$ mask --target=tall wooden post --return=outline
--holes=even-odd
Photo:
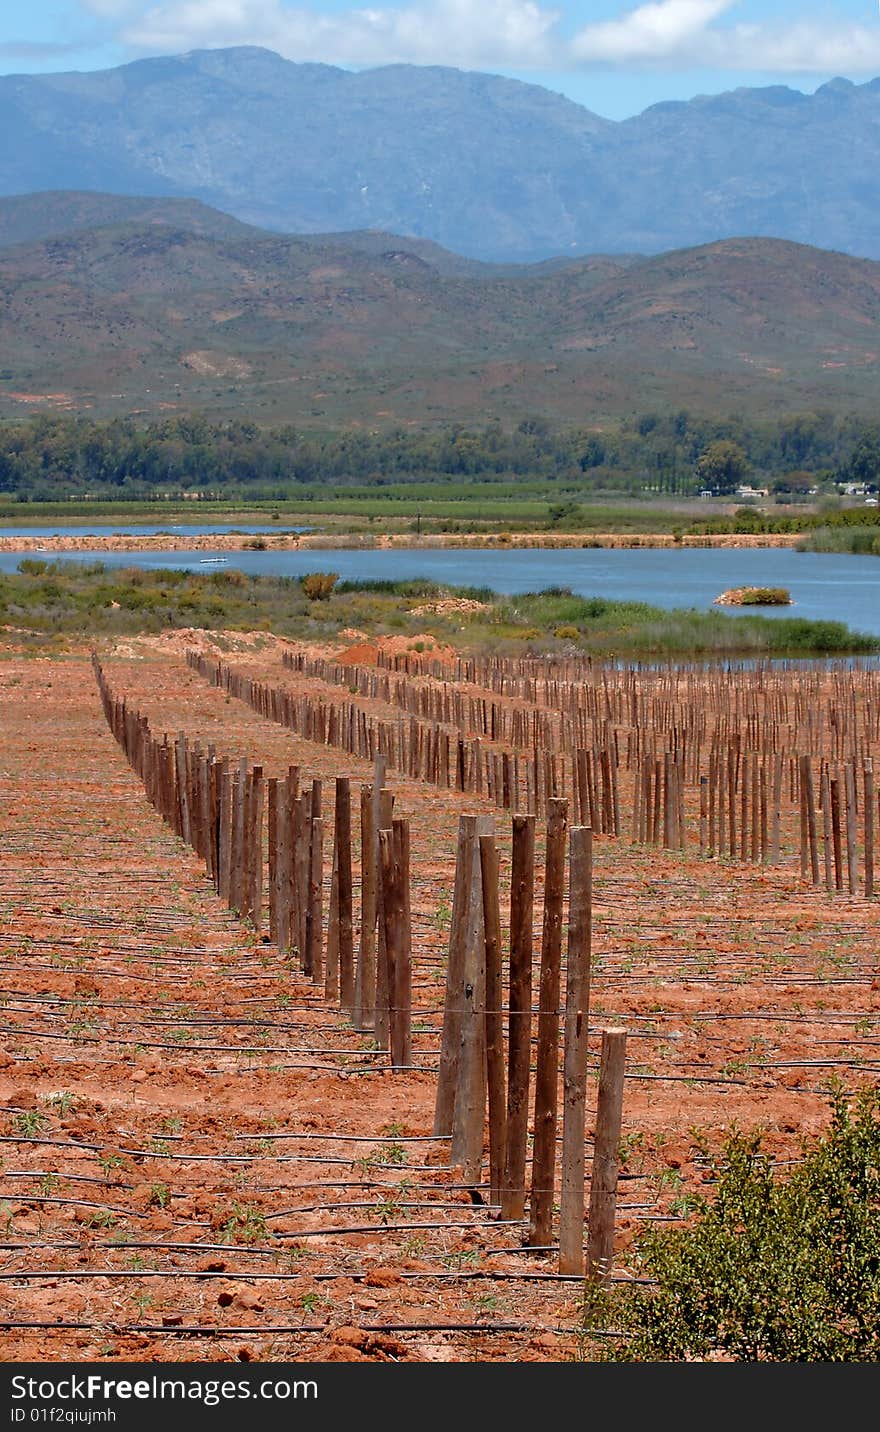
[[[534,1137],[528,1245],[544,1247],[551,1242],[555,1176],[555,1154],[558,1098],[559,1022],[562,928],[567,830],[567,801],[551,797],[547,830],[543,928],[539,991],[538,1040],[535,1087]]]
[[[335,805],[334,818],[337,855],[339,995],[342,1009],[351,1014],[354,1002],[353,921],[351,834],[351,808],[350,781],[346,778],[337,778],[335,789]]]
[[[467,875],[466,916],[461,967],[459,1006],[461,1012],[459,1048],[452,1131],[452,1162],[462,1166],[464,1183],[475,1186],[481,1182],[483,1145],[486,1111],[486,1031],[485,1024],[486,990],[485,934],[483,918],[482,881],[479,841],[480,830],[475,828],[469,846],[469,869]]]
[[[503,1218],[509,1220],[522,1218],[525,1210],[525,1178],[528,1120],[532,1015],[533,902],[534,896],[535,815],[514,815],[512,849],[508,1037],[508,1067],[506,1139],[501,1208]]]
[[[619,1028],[603,1030],[601,1048],[597,1111],[588,1223],[587,1276],[602,1283],[610,1281],[612,1266],[625,1064],[626,1030]]]
[[[356,1030],[373,1031],[375,1018],[376,944],[376,891],[377,887],[376,844],[373,833],[373,804],[371,787],[362,785],[360,802],[361,824],[361,922],[359,954],[356,973],[353,1020]]]
[[[485,1027],[489,1130],[490,1204],[500,1206],[504,1163],[506,1110],[505,1106],[503,1021],[502,946],[499,897],[499,855],[494,837],[482,836],[479,842],[480,851],[485,942],[486,993],[485,998]]]
[[[584,1271],[583,1235],[584,1227],[585,1109],[592,925],[592,829],[573,828],[570,839],[570,883],[563,1077],[563,1115],[559,1273],[580,1274]]]

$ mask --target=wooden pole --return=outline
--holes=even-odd
[[[248,831],[248,911],[255,931],[259,932],[262,918],[263,867],[263,846],[262,841],[264,797],[262,768],[256,765],[251,773]]]
[[[478,817],[462,815],[459,822],[454,888],[446,972],[446,984],[433,1132],[438,1136],[446,1136],[452,1133],[460,1038],[462,973],[469,884],[473,843],[475,839]]]
[[[361,924],[359,954],[356,974],[353,1022],[356,1029],[363,1031],[373,1030],[375,1017],[375,959],[376,891],[377,875],[375,859],[376,847],[373,835],[372,813],[373,809],[371,786],[362,786],[360,803],[361,823]]]
[[[404,1068],[412,1064],[412,924],[410,886],[410,826],[408,820],[397,819],[393,823],[394,859],[395,863],[399,937],[394,948],[391,1038],[391,1060],[393,1068]]]
[[[500,1206],[505,1154],[506,1120],[503,1023],[502,948],[499,896],[499,856],[494,836],[483,836],[479,839],[485,942],[486,991],[485,1002],[485,1029],[489,1124],[490,1205]]]
[[[865,870],[864,890],[865,898],[871,898],[874,893],[874,782],[872,758],[865,758],[863,773]]]
[[[584,1270],[584,1228],[585,1110],[592,926],[592,829],[574,828],[570,838],[570,881],[563,1076],[563,1114],[559,1273],[582,1274]]]
[[[461,1011],[459,1051],[452,1134],[452,1162],[462,1166],[463,1182],[474,1187],[481,1182],[483,1143],[486,1109],[486,1066],[485,1011],[486,976],[481,867],[479,845],[480,831],[475,831],[470,847],[470,868],[468,874],[467,909],[461,977],[460,1007]]]
[[[504,1220],[522,1219],[525,1208],[525,1178],[528,1120],[531,1047],[535,815],[514,815],[512,847],[508,1037],[508,1069],[506,1139],[501,1208]]]
[[[853,762],[846,762],[844,770],[846,805],[846,846],[848,889],[850,894],[856,894],[858,882],[857,859],[857,818],[855,772]]]
[[[377,864],[376,905],[377,925],[376,948],[376,992],[374,1014],[374,1033],[377,1044],[383,1049],[390,1048],[390,996],[393,980],[386,940],[386,927],[383,915],[382,904],[384,896],[384,885],[379,857],[379,837],[382,831],[391,832],[393,822],[393,798],[390,791],[380,790],[377,805],[375,788],[373,794]]]
[[[588,1223],[587,1277],[606,1285],[610,1280],[612,1266],[625,1065],[626,1031],[620,1027],[602,1031],[597,1111]]]
[[[806,832],[811,880],[813,884],[819,884],[819,862],[816,825],[816,813],[811,759],[808,755],[801,758],[801,776],[803,808],[806,814]]]
[[[840,817],[840,802],[839,781],[836,776],[830,778],[832,840],[833,844],[835,888],[840,891],[843,885]]]
[[[334,819],[337,856],[339,993],[341,1008],[351,1016],[354,1003],[353,911],[351,834],[351,806],[350,783],[349,778],[336,778]]]
[[[544,1247],[551,1242],[555,1175],[555,1153],[557,1118],[559,1043],[559,1011],[563,904],[567,837],[567,801],[552,797],[549,802],[544,893],[544,908],[539,989],[538,1036],[535,1086],[534,1135],[528,1245]]]
[[[331,875],[327,930],[324,987],[325,998],[329,1001],[335,1003],[339,996],[339,890],[338,867],[338,845],[334,823],[334,836],[331,860]]]

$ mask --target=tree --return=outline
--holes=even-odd
[[[771,490],[776,494],[788,494],[809,495],[816,486],[816,476],[808,471],[794,470],[784,474],[773,482]]]
[[[696,473],[703,487],[719,492],[731,492],[743,481],[749,470],[749,463],[746,453],[738,443],[727,439],[718,439],[709,443],[700,455],[696,464]]]
[[[856,444],[848,463],[842,471],[840,480],[865,484],[867,488],[876,488],[880,479],[880,435],[875,431],[869,431],[863,434]]]

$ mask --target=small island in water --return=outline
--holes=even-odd
[[[779,606],[792,604],[792,598],[789,591],[784,588],[751,586],[730,589],[722,593],[713,600],[715,605],[736,606],[752,605],[757,606]]]

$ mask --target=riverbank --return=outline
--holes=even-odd
[[[317,592],[304,572],[298,576],[246,573],[224,563],[209,571],[117,561],[114,565],[99,561],[18,561],[18,569],[0,575],[0,628],[11,645],[53,649],[81,641],[84,634],[126,637],[183,630],[262,631],[270,638],[323,643],[335,639],[348,645],[387,636],[403,637],[415,651],[439,644],[480,651],[570,655],[585,652],[596,658],[633,660],[853,656],[875,656],[880,650],[880,632],[863,634],[835,621],[739,614],[735,619],[718,609],[664,608],[645,601],[576,594],[559,582],[506,594],[485,586],[463,586],[421,578],[329,579]],[[548,562],[554,570],[565,566],[562,553]],[[687,564],[687,554],[669,559],[674,566]],[[491,567],[488,556],[472,565]],[[513,559],[495,556],[494,563],[506,564]]]
[[[597,548],[620,549],[655,548],[714,548],[727,549],[792,548],[804,539],[801,534],[725,534],[678,536],[672,533],[630,534],[613,533],[593,534],[552,532],[407,534],[356,535],[332,532],[300,534],[279,532],[255,535],[246,531],[196,534],[172,532],[144,535],[134,533],[92,534],[84,531],[75,535],[31,536],[0,535],[0,551],[45,554],[91,552],[206,550],[210,551],[357,550],[400,550],[481,549],[489,550]]]

